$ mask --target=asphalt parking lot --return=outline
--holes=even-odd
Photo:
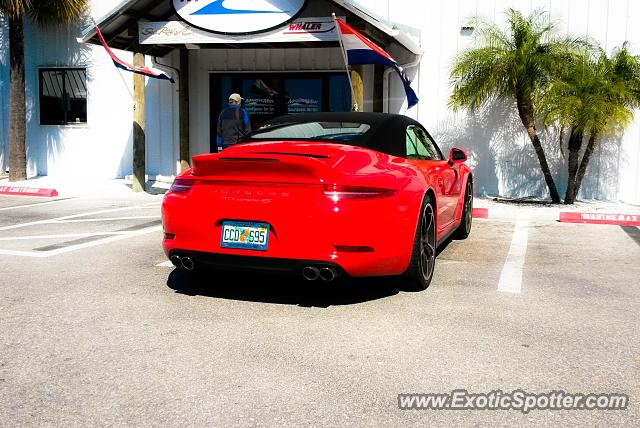
[[[243,426],[434,425],[635,425],[639,419],[640,373],[640,241],[638,228],[560,223],[523,217],[476,220],[469,240],[449,242],[440,252],[431,288],[421,293],[400,292],[394,283],[381,279],[334,284],[310,283],[298,278],[207,272],[192,277],[168,267],[161,247],[160,196],[141,195],[123,199],[79,198],[53,201],[0,195],[0,426],[171,425]],[[505,390],[627,393],[631,397],[627,410],[537,410],[526,414],[516,411],[399,410],[398,393],[448,392],[455,389],[483,392]]]

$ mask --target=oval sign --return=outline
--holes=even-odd
[[[308,0],[172,0],[175,11],[182,19],[193,26],[210,32],[228,34],[247,34],[268,31],[296,18],[305,6]]]

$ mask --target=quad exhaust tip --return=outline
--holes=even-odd
[[[180,257],[176,255],[174,255],[170,257],[170,259],[171,263],[177,268],[182,268],[182,262]]]
[[[315,267],[311,266],[306,266],[308,267],[304,267],[302,273],[304,278],[309,281],[315,281],[319,276],[319,269]]]
[[[337,274],[334,268],[330,267],[323,267],[323,268],[319,270],[319,274],[318,275],[322,280],[327,282],[331,282],[336,278]]]
[[[307,266],[302,269],[302,274],[305,279],[309,281],[314,281],[318,279],[327,282],[332,282],[337,276],[336,270],[332,267],[326,267],[318,268],[314,266]]]
[[[189,257],[182,257],[181,262],[182,262],[182,266],[185,270],[189,271],[193,271],[195,266],[193,260]]]
[[[193,271],[195,267],[195,263],[190,257],[186,256],[182,257],[178,255],[174,255],[169,258],[171,262],[177,269],[182,269],[188,271]]]

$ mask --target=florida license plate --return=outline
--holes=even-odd
[[[247,249],[265,251],[268,247],[269,225],[265,223],[249,222],[227,221],[223,222],[221,242],[220,246],[223,248]]]

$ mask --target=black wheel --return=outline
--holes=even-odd
[[[465,192],[463,209],[460,226],[458,228],[454,233],[453,238],[460,240],[465,239],[469,236],[471,229],[473,213],[473,187],[472,182],[468,180]]]
[[[407,291],[421,291],[426,289],[430,284],[434,271],[436,255],[436,224],[435,209],[431,198],[427,195],[424,199],[422,206],[420,215],[416,229],[411,259],[408,268],[402,276],[403,289]]]

